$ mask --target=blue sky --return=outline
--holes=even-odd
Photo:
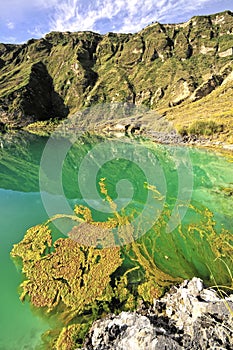
[[[6,0],[8,1],[0,0],[0,42],[17,43],[24,42],[31,38],[38,38],[43,36],[50,31],[71,31],[90,30],[101,33],[106,33],[110,31],[117,32],[136,32],[152,22],[157,21],[164,23],[176,23],[185,21],[195,15],[201,15],[219,12],[225,10],[233,10],[233,0],[96,0]]]

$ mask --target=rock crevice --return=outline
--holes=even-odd
[[[110,315],[104,319],[96,321],[93,325],[86,339],[83,350],[163,350],[168,349],[179,350],[183,349],[196,350],[214,349],[229,350],[233,348],[233,295],[227,298],[221,298],[214,290],[204,288],[202,280],[198,278],[194,278],[190,281],[184,281],[179,287],[173,286],[169,292],[161,299],[155,300],[153,307],[148,308],[143,304],[136,312],[123,312],[118,315]]]

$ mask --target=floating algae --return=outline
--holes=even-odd
[[[53,311],[62,302],[61,317],[65,325],[70,323],[76,316],[81,314],[85,311],[91,315],[98,309],[98,303],[110,302],[114,294],[112,287],[110,285],[110,276],[122,262],[119,248],[105,249],[96,249],[92,247],[88,248],[81,246],[76,242],[70,238],[64,239],[61,238],[53,243],[55,250],[51,253],[45,254],[45,249],[49,249],[51,245],[51,232],[47,226],[41,225],[28,230],[22,242],[14,247],[11,254],[22,258],[23,262],[23,269],[26,279],[21,285],[22,290],[21,299],[23,300],[26,295],[30,296],[30,300],[35,307],[46,307],[47,311]],[[45,236],[39,244],[33,241],[33,238],[43,235]],[[37,245],[38,251],[34,252]],[[88,321],[93,321],[92,316]],[[56,348],[61,349],[58,345]]]
[[[104,222],[94,221],[90,209],[82,205],[77,205],[74,210],[74,215],[71,219],[77,222],[66,238],[59,238],[53,242],[52,233],[49,226],[52,221],[64,217],[57,215],[44,224],[33,227],[27,231],[23,240],[12,248],[11,256],[22,258],[25,280],[21,285],[22,290],[21,299],[29,296],[32,304],[36,307],[43,307],[48,312],[59,311],[64,327],[51,333],[44,337],[47,347],[54,349],[72,350],[81,345],[86,332],[93,321],[109,312],[118,312],[135,308],[141,299],[152,303],[153,298],[161,296],[168,286],[185,278],[189,278],[195,275],[201,276],[209,286],[217,283],[232,287],[232,279],[228,271],[232,271],[233,263],[232,257],[233,245],[232,235],[228,231],[216,232],[213,214],[208,210],[190,204],[187,214],[187,219],[171,233],[166,232],[167,223],[171,214],[169,208],[165,205],[164,210],[152,228],[137,240],[131,238],[139,236],[130,223],[131,217],[126,215],[123,210],[119,213],[106,189],[104,178],[100,180],[100,190],[113,209],[114,215]],[[110,245],[120,241],[113,233],[117,227],[122,245]],[[79,243],[82,237],[87,239],[89,246]],[[147,186],[152,191],[157,191],[154,187]],[[103,249],[107,244],[112,246]]]

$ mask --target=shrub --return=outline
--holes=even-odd
[[[183,126],[178,129],[179,134],[183,137],[188,135],[188,128],[185,126]]]
[[[189,134],[202,135],[209,136],[223,131],[224,127],[222,124],[218,124],[215,122],[211,120],[209,121],[197,121],[192,124],[189,128],[188,130]]]

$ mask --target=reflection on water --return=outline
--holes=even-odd
[[[232,192],[233,164],[229,158],[208,151],[195,149],[183,149],[179,147],[157,145],[141,140],[125,139],[126,146],[122,149],[120,158],[114,142],[111,151],[114,157],[110,158],[105,152],[106,163],[101,165],[104,158],[93,157],[98,167],[95,180],[91,180],[92,172],[82,176],[82,185],[88,189],[99,183],[104,180],[108,195],[114,200],[118,199],[118,208],[122,207],[126,216],[132,214],[136,216],[144,209],[148,199],[148,192],[155,201],[155,207],[149,209],[160,211],[157,218],[146,234],[142,233],[138,241],[138,248],[134,245],[131,251],[124,250],[125,260],[119,272],[135,268],[128,277],[132,285],[139,282],[143,275],[132,262],[136,257],[149,256],[154,260],[154,272],[157,266],[175,278],[180,277],[184,278],[198,275],[210,282],[211,274],[220,271],[223,283],[227,281],[227,270],[218,262],[212,261],[216,256],[211,249],[214,247],[208,243],[213,241],[216,247],[222,245],[229,236],[222,234],[223,242],[218,242],[218,234],[227,230],[232,234],[233,220],[232,214],[233,200]],[[47,320],[37,316],[31,309],[27,302],[21,303],[17,292],[22,276],[8,255],[13,245],[21,240],[28,228],[46,221],[48,216],[43,206],[39,192],[39,173],[41,156],[47,140],[46,138],[20,133],[13,135],[6,135],[0,153],[0,220],[1,240],[0,251],[1,295],[0,302],[1,324],[0,349],[34,349],[39,341],[41,333],[50,327]],[[104,140],[100,137],[87,135],[77,139],[62,162],[61,174],[43,168],[45,184],[46,195],[55,214],[64,214],[58,204],[61,195],[65,196],[71,213],[76,204],[89,206],[94,221],[105,221],[109,217],[114,217],[114,213],[106,212],[106,196],[98,192],[98,197],[93,196],[91,190],[82,198],[82,189],[78,180],[78,172],[84,158],[94,147]],[[188,175],[178,171],[179,164],[185,161],[181,156],[188,153],[188,158],[191,181],[184,181]],[[172,212],[183,218],[181,226],[177,224],[172,232],[167,232],[167,225]],[[132,153],[131,149],[138,149],[138,145],[148,148],[149,168],[150,172],[145,173],[145,154]],[[59,138],[51,162],[47,164],[52,167],[54,157],[58,158],[65,141]],[[149,281],[141,287],[141,294],[145,296],[145,288],[151,288]],[[161,171],[152,172],[157,161]],[[63,186],[58,189],[57,182],[60,177]],[[148,210],[148,217],[142,216],[149,221],[153,220]],[[119,184],[120,179],[128,182],[120,182],[124,191],[122,191]],[[177,197],[182,198],[177,205]],[[164,179],[161,183],[161,173]],[[130,149],[126,144],[130,142]],[[186,211],[182,212],[182,205]],[[227,257],[229,265],[231,260]],[[187,201],[191,196],[191,202]]]

